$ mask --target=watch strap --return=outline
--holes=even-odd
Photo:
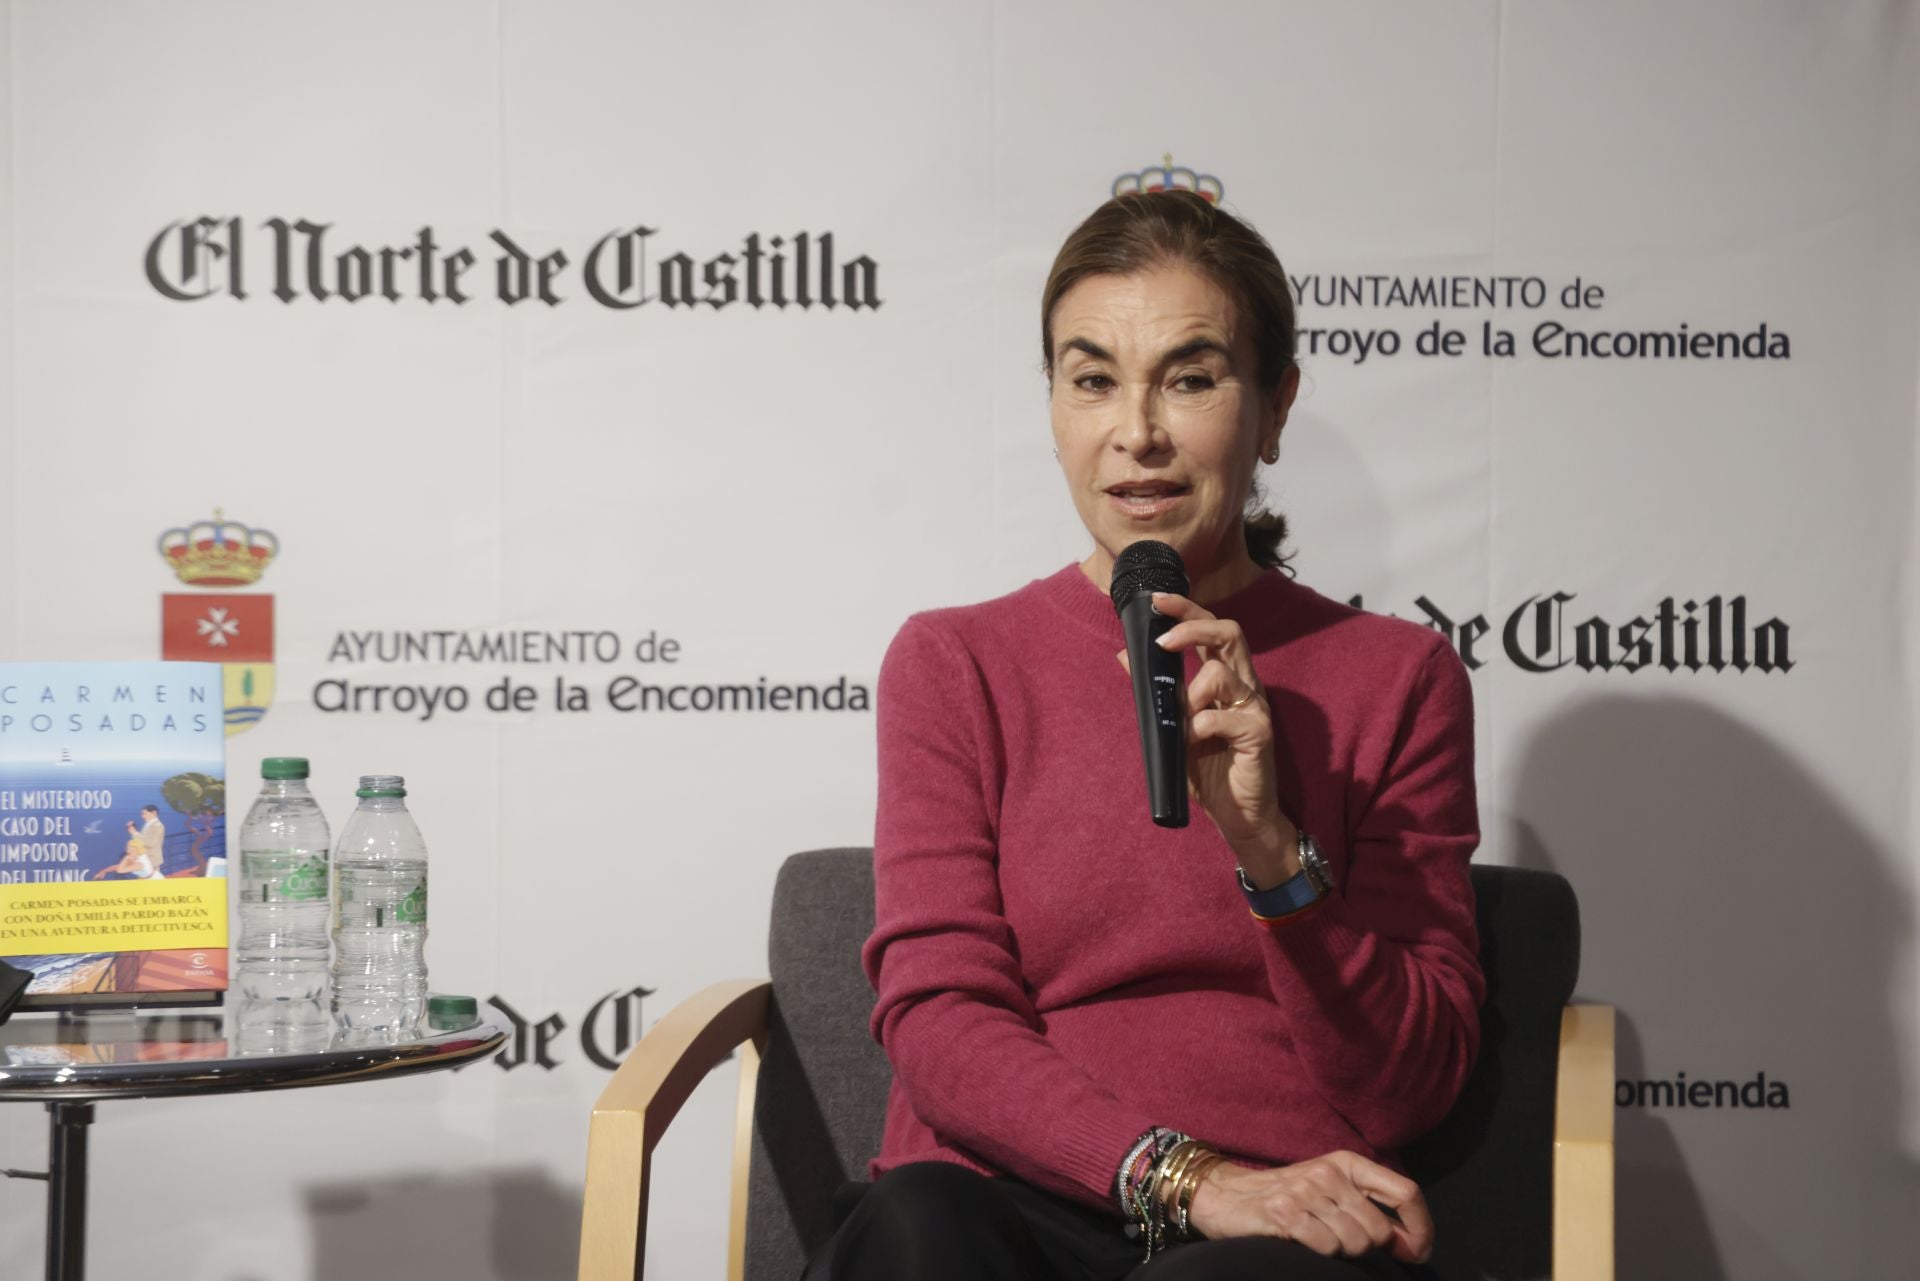
[[[1331,890],[1331,880],[1324,861],[1311,837],[1300,832],[1298,842],[1301,870],[1288,880],[1267,889],[1255,889],[1242,868],[1236,868],[1238,883],[1252,913],[1263,921],[1276,920],[1307,909],[1322,900]]]
[[[1289,879],[1267,889],[1257,889],[1250,883],[1243,869],[1236,869],[1240,888],[1253,914],[1264,921],[1287,916],[1311,906],[1320,900],[1321,895],[1312,880],[1304,869]]]

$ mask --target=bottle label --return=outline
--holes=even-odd
[[[396,905],[394,917],[397,924],[424,925],[427,917],[427,885],[424,875],[413,889]]]
[[[282,900],[309,901],[326,899],[328,890],[328,870],[326,858],[315,856],[301,862],[280,881],[277,887],[277,895]]]

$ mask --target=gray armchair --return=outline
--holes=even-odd
[[[700,1079],[738,1048],[741,1074],[729,1238],[728,1281],[792,1281],[833,1227],[831,1195],[846,1180],[864,1178],[866,1160],[878,1150],[891,1069],[866,1029],[873,998],[858,961],[874,916],[870,849],[800,853],[786,860],[776,881],[769,947],[771,979],[722,982],[691,996],[658,1023],[624,1062],[596,1104],[591,1127],[579,1270],[581,1281],[628,1281],[643,1275],[649,1161],[655,1144]],[[1569,1006],[1580,956],[1577,903],[1566,880],[1549,873],[1485,866],[1473,868],[1482,961],[1489,982],[1480,1059],[1457,1105],[1442,1125],[1404,1154],[1425,1191],[1439,1227],[1435,1269],[1445,1281],[1553,1277],[1561,1281],[1605,1281],[1613,1276],[1613,1010],[1603,1006]]]

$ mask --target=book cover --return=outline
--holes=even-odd
[[[23,1005],[29,1008],[108,1004],[154,1005],[217,1001],[228,984],[223,667],[212,663],[130,662],[126,663],[0,663],[0,956],[34,976]]]

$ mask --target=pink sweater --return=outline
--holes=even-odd
[[[1353,610],[1273,571],[1212,609],[1246,628],[1276,720],[1282,809],[1319,844],[1337,883],[1333,897],[1301,918],[1263,926],[1247,910],[1226,844],[1197,805],[1188,829],[1160,829],[1150,821],[1129,680],[1114,656],[1125,644],[1109,599],[1073,565],[994,602],[915,615],[892,643],[878,680],[879,802],[875,849],[877,924],[862,957],[878,996],[871,1027],[895,1068],[882,1149],[869,1174],[932,1158],[1014,1176],[1092,1204],[1112,1207],[1114,1173],[1132,1142],[1151,1125],[1172,1126],[1260,1164],[1287,1163],[1343,1148],[1381,1159],[1438,1122],[1452,1104],[1475,1059],[1482,995],[1467,863],[1478,842],[1470,686],[1464,666],[1438,635],[1411,623]]]

